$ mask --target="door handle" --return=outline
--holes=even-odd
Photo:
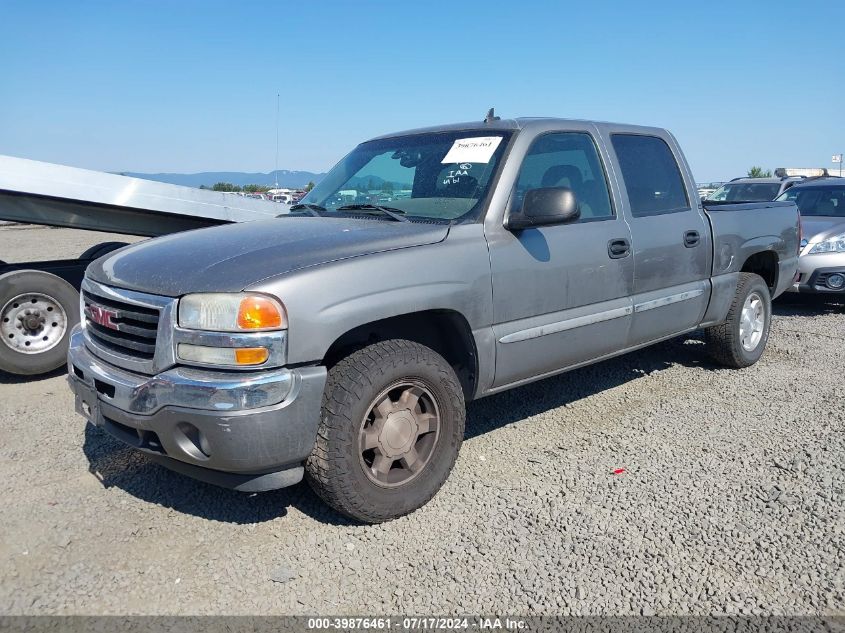
[[[630,243],[627,239],[621,238],[611,239],[608,243],[608,254],[610,258],[617,259],[627,257],[630,253]]]
[[[690,248],[697,246],[700,242],[700,235],[698,231],[688,231],[684,233],[684,243],[685,247]]]

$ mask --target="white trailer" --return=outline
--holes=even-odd
[[[251,199],[233,194],[180,186],[36,161],[0,155],[0,220],[148,237],[159,236],[186,230],[221,224],[271,218],[279,215],[279,205],[266,200]],[[12,264],[0,262],[0,370],[23,375],[36,375],[54,370],[64,365],[70,330],[80,319],[78,289],[86,267],[91,261],[127,244],[119,242],[106,242],[90,248],[75,259],[49,260],[49,254],[34,253],[35,261]]]

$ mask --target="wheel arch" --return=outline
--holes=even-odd
[[[478,384],[478,350],[468,320],[459,311],[448,309],[432,309],[387,317],[356,326],[336,338],[329,347],[323,359],[325,366],[331,367],[354,351],[371,344],[392,339],[405,339],[427,346],[442,356],[451,365],[459,380],[467,402],[473,398]]]
[[[773,295],[778,285],[779,263],[779,259],[777,253],[771,250],[762,250],[754,253],[748,256],[741,267],[739,272],[751,273],[756,274],[762,277],[769,289],[771,295]]]

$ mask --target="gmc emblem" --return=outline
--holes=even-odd
[[[86,308],[87,314],[91,321],[104,327],[116,330],[120,330],[118,324],[113,321],[118,316],[117,312],[95,305],[88,305]]]

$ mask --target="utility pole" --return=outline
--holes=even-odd
[[[832,162],[835,163],[839,163],[839,174],[840,178],[842,176],[843,162],[843,155],[841,152],[840,154],[836,154],[832,156]]]
[[[277,93],[276,121],[276,142],[275,165],[274,175],[275,179],[275,188],[278,189],[279,188],[278,175],[278,168],[279,146],[279,93]]]

